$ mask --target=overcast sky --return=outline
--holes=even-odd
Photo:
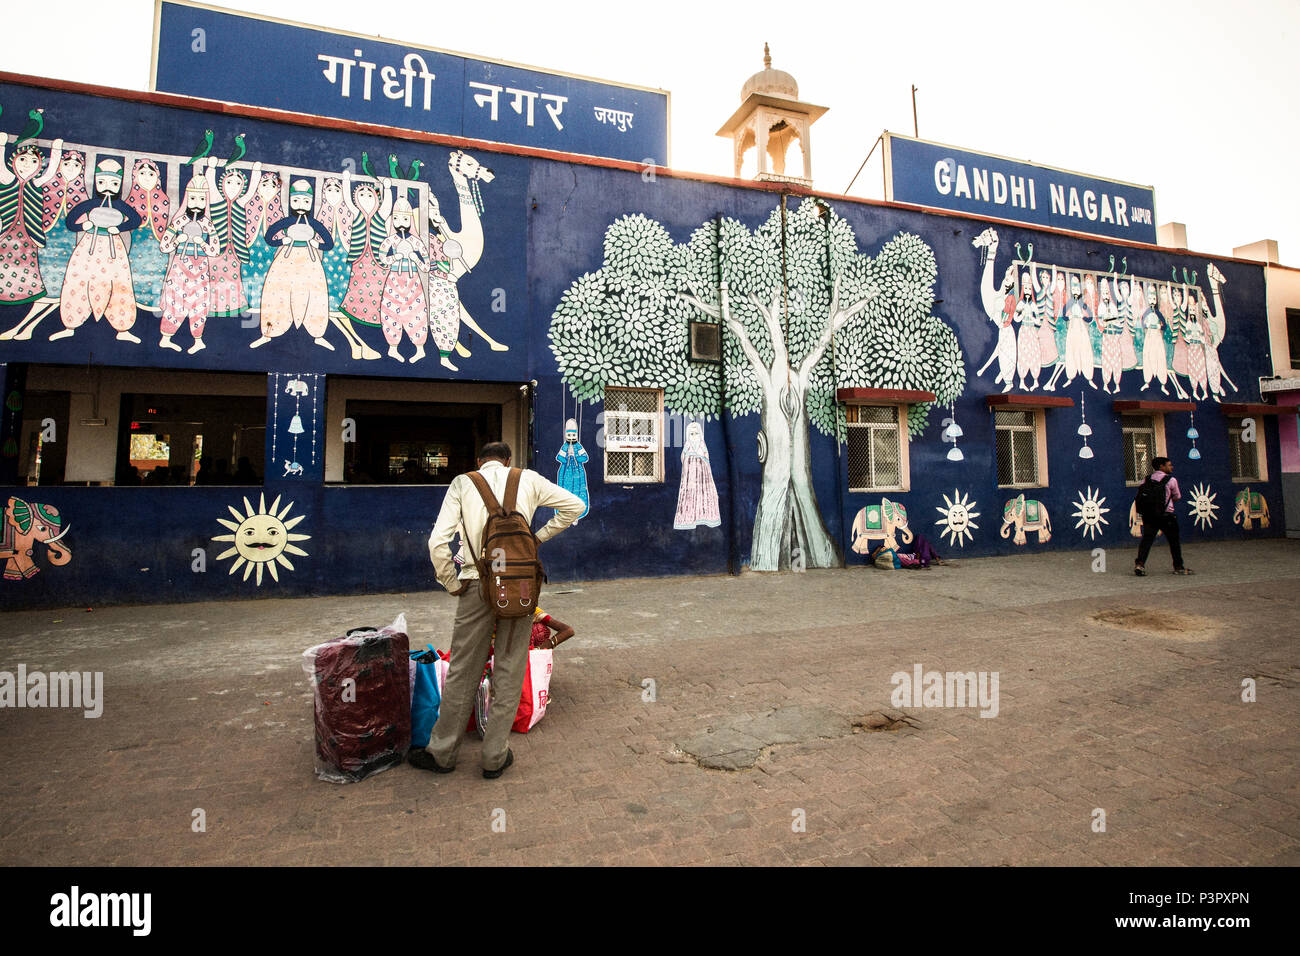
[[[1278,239],[1283,263],[1300,266],[1300,54],[1300,0],[1090,0],[1086,3],[929,0],[906,3],[841,2],[734,3],[616,0],[551,0],[385,4],[367,0],[212,0],[208,5],[671,91],[673,167],[730,176],[730,143],[712,135],[739,104],[740,86],[762,63],[763,42],[771,43],[774,66],[796,76],[802,99],[831,108],[812,130],[815,188],[842,194],[882,128],[912,134],[911,84],[916,84],[921,138],[1154,187],[1158,222],[1184,221],[1192,250],[1223,255],[1258,238]],[[148,89],[154,0],[47,0],[6,6],[4,70],[139,90]],[[882,199],[879,149],[851,194]],[[18,112],[5,112],[1,127],[15,133]]]

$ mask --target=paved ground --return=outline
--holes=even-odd
[[[480,778],[477,740],[466,742],[457,772],[442,777],[404,766],[345,787],[314,780],[310,687],[298,661],[301,649],[353,626],[407,614],[414,643],[446,644],[453,601],[443,593],[8,613],[0,617],[0,669],[104,671],[104,714],[94,721],[70,710],[0,710],[0,862],[11,864],[457,863],[762,864],[1300,864],[1300,656],[1294,643],[1300,596],[1300,541],[1270,540],[1187,547],[1194,578],[1170,576],[1160,549],[1145,580],[1127,574],[1131,553],[1112,554],[1110,573],[1091,573],[1088,552],[966,560],[925,572],[842,571],[603,582],[552,589],[545,605],[580,634],[558,651],[551,710],[531,735],[512,735],[516,764],[497,782]],[[891,707],[892,673],[923,670],[999,672],[999,709],[991,719],[970,708]],[[1242,680],[1256,680],[1257,703],[1242,702]],[[204,810],[206,833],[191,829],[195,809]],[[654,680],[655,701],[644,701],[646,678]]]

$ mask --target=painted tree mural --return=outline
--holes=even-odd
[[[776,209],[756,231],[729,217],[703,224],[685,244],[676,244],[662,224],[641,215],[627,215],[610,225],[604,237],[604,266],[577,279],[563,296],[552,318],[549,339],[563,377],[578,401],[602,402],[606,386],[662,388],[667,409],[710,420],[726,408],[734,417],[759,412],[758,457],[763,466],[761,492],[754,523],[751,568],[776,571],[801,561],[807,567],[837,567],[842,558],[821,517],[812,482],[808,424],[843,443],[847,434],[843,408],[835,400],[835,388],[864,387],[929,390],[946,406],[961,393],[966,378],[962,356],[954,330],[932,313],[937,266],[931,248],[917,236],[899,232],[872,257],[859,252],[853,228],[825,204],[809,198],[794,209]],[[724,367],[688,360],[688,334],[692,320],[723,325]],[[925,429],[929,404],[911,406],[908,428],[913,436]]]

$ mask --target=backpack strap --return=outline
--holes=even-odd
[[[510,513],[516,511],[518,490],[522,473],[522,469],[515,467],[509,469],[503,505],[504,511]]]
[[[489,514],[493,515],[506,513],[492,491],[484,476],[479,471],[470,471],[467,475],[478,491]],[[507,499],[513,503],[513,499],[508,486],[507,491]],[[517,469],[511,469],[513,473]]]

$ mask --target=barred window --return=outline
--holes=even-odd
[[[999,487],[1025,487],[1042,485],[1039,479],[1038,440],[1039,419],[1036,412],[1031,410],[994,410],[998,479]]]
[[[1138,485],[1152,472],[1152,460],[1160,454],[1157,445],[1156,423],[1153,415],[1121,415],[1125,474],[1125,480],[1128,485]]]
[[[663,390],[611,388],[604,392],[604,438],[605,480],[613,482],[663,482],[662,406]]]
[[[1247,441],[1242,438],[1245,433],[1244,418],[1229,419],[1229,452],[1232,480],[1260,480],[1259,445],[1260,432],[1259,423],[1255,422],[1253,441]]]
[[[903,439],[898,406],[849,405],[846,409],[849,482],[850,491],[859,492],[905,490]]]

